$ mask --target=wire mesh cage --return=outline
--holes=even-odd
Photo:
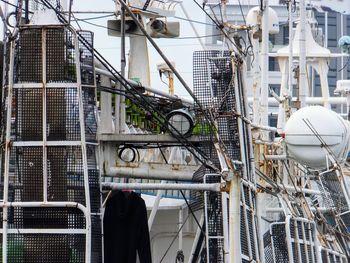
[[[1,192],[4,201],[14,202],[10,207],[5,206],[2,210],[4,239],[6,243],[2,243],[2,259],[8,262],[102,262],[100,209],[101,205],[99,172],[97,164],[95,144],[86,144],[96,141],[95,78],[93,67],[93,52],[87,47],[93,44],[93,35],[89,32],[74,32],[63,26],[28,26],[20,28],[17,38],[7,43],[11,48],[5,64],[5,80],[3,92],[2,138],[4,145],[11,145],[3,150],[1,173],[3,183]]]

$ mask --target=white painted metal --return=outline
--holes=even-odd
[[[288,6],[289,14],[288,12],[289,34],[289,45],[288,64],[288,95],[290,96],[294,95],[292,94],[293,90],[293,19],[292,6],[293,4],[291,0],[288,2]]]
[[[299,49],[300,47],[299,56],[299,95],[300,99],[301,107],[305,107],[306,105],[306,97],[308,96],[307,92],[308,88],[307,87],[306,66],[306,34],[305,30],[306,26],[305,27],[306,19],[306,13],[305,0],[300,0],[299,2],[300,20],[300,28]]]
[[[315,169],[326,168],[326,156],[332,153],[339,163],[343,163],[346,159],[349,148],[350,126],[348,122],[343,120],[338,114],[326,108],[319,106],[309,106],[301,109],[294,113],[287,122],[284,130],[285,136],[285,140],[290,157],[294,158],[299,162]],[[331,153],[322,150],[325,144],[331,151]]]
[[[182,101],[182,102],[187,104],[192,105],[194,104],[193,100],[185,99],[187,98],[182,98],[177,96],[173,96],[171,95],[167,92],[152,88],[143,84],[142,83],[142,87],[147,91],[155,94],[160,96],[168,98]],[[109,72],[105,70],[100,68],[96,68],[96,73],[98,74],[107,76],[111,78],[112,80],[117,81],[113,75]],[[128,83],[131,85],[139,86],[141,84],[133,80],[128,80]]]
[[[202,212],[202,214],[199,221],[199,226],[197,226],[197,230],[195,236],[192,247],[188,261],[188,263],[193,263],[193,259],[196,247],[200,236],[202,232],[201,227],[203,225],[204,221],[204,215]]]
[[[181,180],[188,181],[192,180],[194,173],[199,166],[177,165],[173,165],[145,163],[136,163],[133,165],[132,163],[128,168],[127,166],[123,167],[122,166],[118,167],[111,167],[107,175],[110,176],[114,176],[131,178],[148,179],[153,179],[176,180]]]
[[[324,98],[322,97],[307,97],[306,100],[306,104],[309,105],[324,105]],[[343,104],[346,105],[347,103],[347,99],[343,97],[329,97],[328,102],[331,105],[339,105]],[[268,98],[268,105],[272,107],[278,107],[279,103],[277,102],[275,98],[270,98],[272,97]],[[253,98],[249,97],[248,100],[249,104],[252,104],[253,102]],[[296,101],[297,99],[298,98],[294,97],[290,99],[293,101]]]
[[[101,92],[100,99],[100,109],[101,107],[100,116],[99,128],[98,132],[101,133],[114,133],[114,128],[112,116],[112,94],[110,93],[105,92]],[[110,78],[103,75],[101,77],[101,85],[107,87],[111,88],[111,82]],[[118,96],[120,95],[115,95]]]
[[[79,146],[81,145],[81,141],[46,141],[45,145],[48,146]],[[31,147],[29,146],[35,147],[42,146],[45,144],[41,141],[17,141],[12,143],[12,145],[15,147]]]
[[[85,197],[86,209],[88,213],[87,219],[88,217],[90,220],[91,214],[90,200],[89,185],[88,167],[87,154],[86,142],[85,133],[85,122],[84,113],[83,98],[81,78],[80,69],[80,51],[78,47],[76,47],[75,50],[76,73],[77,83],[77,92],[79,108],[79,116],[80,130],[81,146],[83,166],[84,178]],[[85,261],[88,263],[91,261],[91,224],[87,231],[86,239],[85,254]],[[74,39],[75,45],[78,46],[79,41],[76,33]]]
[[[190,190],[205,191],[209,191],[220,192],[221,184],[217,183],[205,184],[194,184],[196,183],[188,184],[183,183],[179,184],[169,183],[165,184],[159,183],[115,183],[105,182],[101,184],[104,188],[116,190],[118,189],[121,190],[125,189],[144,190]]]
[[[164,190],[158,190],[157,193],[156,197],[153,204],[151,212],[148,219],[148,227],[150,232],[152,230],[152,226],[158,209],[159,207],[160,201],[162,197],[163,193],[164,195]],[[165,181],[161,181],[161,184],[165,184],[167,182]]]
[[[43,101],[42,106],[42,120],[43,128],[42,126],[43,139],[42,143],[43,143],[43,196],[43,201],[47,203],[48,191],[48,167],[47,162],[48,164],[47,155],[47,104],[46,73],[47,66],[46,63],[46,34],[47,30],[43,28],[42,33],[42,45],[41,43],[42,49],[42,82],[43,86],[42,93],[42,97]]]
[[[261,65],[260,63],[261,71],[261,88],[260,107],[261,125],[268,126],[268,106],[269,88],[268,84],[269,76],[269,71],[268,67],[269,63],[269,34],[268,30],[269,26],[269,0],[263,0],[263,7],[264,9],[262,15],[262,31],[261,54]],[[265,139],[267,139],[267,134],[265,133],[263,137]]]
[[[11,118],[12,110],[13,88],[13,79],[14,57],[14,43],[12,40],[10,43],[10,63],[9,67],[10,67],[8,79],[9,86],[8,87],[8,94],[7,105],[6,128],[5,149],[4,168],[3,203],[6,204],[8,203],[9,185],[9,168],[10,164],[11,138]],[[3,227],[2,225],[3,230],[2,241],[2,262],[7,262],[7,244],[8,237],[7,233],[8,229],[8,220],[7,222],[8,214],[8,207],[4,205],[3,212]]]
[[[86,229],[8,229],[8,234],[72,234],[87,234]],[[0,233],[4,232],[2,231],[4,230],[0,230]]]
[[[240,197],[241,193],[240,188],[240,179],[239,175],[235,175],[233,179],[230,181],[229,198],[229,256],[229,263],[241,263],[241,250],[240,227]]]

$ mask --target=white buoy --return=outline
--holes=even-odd
[[[302,164],[314,169],[322,169],[327,168],[327,156],[329,153],[323,145],[327,145],[327,147],[340,164],[345,161],[349,150],[350,128],[350,123],[344,120],[336,113],[324,107],[318,106],[311,106],[309,107],[304,107],[293,114],[287,122],[284,129],[285,140],[287,147],[287,152],[290,157]]]

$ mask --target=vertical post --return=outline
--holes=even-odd
[[[306,34],[305,29],[306,17],[306,13],[305,0],[300,0],[299,8],[300,10],[300,30],[299,49],[300,47],[299,54],[299,79],[300,99],[300,103],[301,108],[306,106],[307,88],[306,66]]]
[[[13,80],[14,58],[14,41],[10,41],[10,61],[8,81],[9,85],[8,86],[8,100],[6,122],[6,133],[5,146],[4,171],[3,194],[3,202],[5,205],[3,208],[3,222],[2,245],[2,262],[7,262],[7,253],[8,223],[7,219],[8,215],[8,208],[7,204],[8,200],[9,182],[9,172],[10,160],[11,138],[11,118],[12,110],[13,88]]]
[[[289,22],[289,50],[288,69],[288,95],[290,96],[294,95],[292,94],[293,92],[293,23],[292,4],[293,6],[292,0],[290,0],[288,4],[289,9],[288,7],[289,12],[288,16]]]
[[[230,183],[229,198],[229,226],[230,236],[229,249],[230,253],[229,256],[230,258],[229,263],[240,263],[241,261],[240,228],[240,173],[234,175],[234,176]]]
[[[194,262],[194,258],[198,257],[198,255],[195,255],[196,251],[196,248],[199,241],[200,237],[202,233],[201,225],[202,226],[203,226],[204,220],[204,213],[203,213],[200,218],[199,225],[197,228],[196,235],[195,235],[191,251],[191,254],[190,252],[188,263],[192,263]],[[226,260],[225,262],[227,262]]]
[[[262,29],[261,64],[261,87],[260,108],[261,106],[260,112],[261,116],[259,125],[260,124],[268,127],[268,98],[269,82],[268,84],[269,78],[268,70],[269,60],[269,53],[268,55],[269,49],[269,0],[264,0],[264,10],[262,10]],[[267,134],[265,131],[263,134],[263,139],[267,140]]]
[[[254,123],[260,123],[259,101],[261,91],[260,80],[261,77],[259,65],[259,42],[258,38],[254,38],[253,33],[251,36],[253,48],[254,57],[254,61],[252,65],[253,66],[252,71],[253,69],[253,117]]]
[[[48,202],[48,172],[47,161],[48,157],[47,150],[47,99],[47,94],[46,81],[47,83],[46,72],[47,67],[46,62],[46,33],[47,31],[44,27],[42,30],[42,81],[43,85],[42,96],[42,110],[43,112],[42,117],[42,121],[43,127],[42,125],[43,139],[43,193],[43,198],[44,202]]]
[[[343,36],[344,36],[344,16],[341,12],[340,17],[340,35]],[[342,70],[341,71],[341,80],[344,80],[344,74],[346,70],[347,67],[344,68],[344,56],[341,56],[341,69],[344,69]],[[344,112],[344,104],[342,104],[341,107],[341,114],[345,113]],[[344,96],[342,92],[342,97]]]
[[[170,70],[168,74],[169,82],[169,93],[170,95],[174,95],[174,75]]]
[[[148,226],[150,232],[152,228],[152,227],[157,211],[159,207],[160,201],[162,197],[163,193],[164,195],[164,190],[158,190],[157,193],[155,200],[153,204],[153,205],[148,221]],[[167,182],[163,180],[162,182],[161,180],[161,184],[165,184]]]
[[[324,47],[327,48],[328,46],[328,13],[326,10],[325,15],[325,34],[324,39],[325,37],[324,42]]]
[[[81,80],[80,55],[80,51],[78,47],[76,47],[75,50],[76,69],[77,89],[79,112],[80,134],[83,169],[84,178],[85,198],[85,204],[87,213],[86,218],[86,231],[85,252],[85,263],[91,262],[91,209],[89,185],[88,166],[86,139],[84,111],[83,100],[83,93]],[[77,34],[75,35],[75,42],[77,46],[79,42]]]
[[[120,72],[122,77],[125,77],[126,60],[125,51],[125,7],[121,5],[121,72]],[[116,116],[116,120],[118,117],[119,123],[119,132],[123,132],[125,128],[125,113],[126,115],[125,108],[125,96],[121,95],[120,96],[116,96],[116,101],[115,106],[117,107],[118,105],[119,109],[115,108],[115,113],[119,113],[119,116]],[[124,86],[120,83],[119,82],[120,88],[120,89],[123,93],[124,89]],[[118,1],[116,1],[117,5]]]

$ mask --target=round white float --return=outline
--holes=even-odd
[[[327,162],[326,160],[328,152],[323,146],[325,143],[340,163],[345,161],[349,150],[350,128],[349,122],[344,120],[336,113],[326,108],[319,106],[309,106],[301,109],[295,112],[287,122],[284,129],[285,141],[286,142],[288,155],[300,163],[314,169],[323,169],[327,167]]]

